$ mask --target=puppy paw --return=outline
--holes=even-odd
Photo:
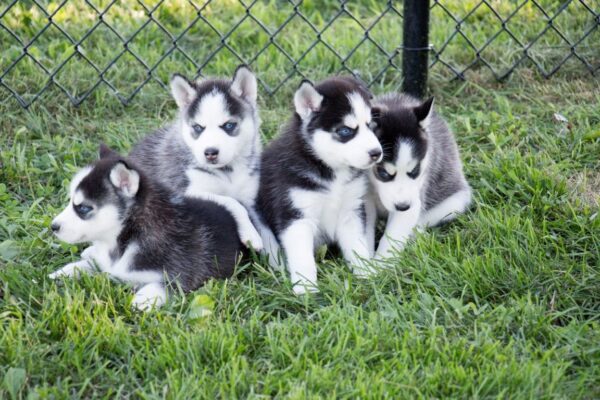
[[[251,248],[257,251],[261,251],[263,248],[263,242],[261,237],[257,230],[253,227],[241,230],[239,233],[241,241],[246,247]]]
[[[54,280],[67,277],[77,277],[82,272],[88,271],[91,268],[88,262],[84,260],[74,262],[66,265],[58,270],[48,275],[49,278]]]
[[[137,290],[133,298],[132,303],[132,307],[138,310],[143,311],[148,311],[154,308],[157,308],[163,305],[166,301],[166,292],[162,284],[158,283],[152,283],[144,286]]]
[[[299,295],[297,296],[304,295],[310,293],[315,293],[319,292],[319,289],[313,283],[306,281],[308,282],[298,282],[293,285],[293,290],[294,294]]]
[[[94,257],[93,256],[95,250],[94,246],[90,246],[85,249],[82,252],[80,256],[82,260],[90,260]]]

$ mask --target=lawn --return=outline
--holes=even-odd
[[[50,221],[66,204],[68,183],[74,172],[94,159],[101,140],[125,153],[138,138],[173,118],[176,106],[162,86],[176,70],[192,75],[206,61],[202,74],[230,75],[239,61],[231,49],[248,62],[270,41],[254,20],[245,20],[229,39],[230,46],[210,59],[208,55],[219,37],[202,23],[190,29],[180,42],[192,61],[177,50],[158,65],[148,84],[123,107],[115,92],[125,101],[148,76],[128,52],[103,75],[108,82],[87,95],[99,73],[77,55],[55,78],[76,96],[88,96],[78,108],[71,105],[61,90],[51,86],[25,111],[5,88],[0,90],[0,398],[410,398],[600,398],[600,82],[572,58],[548,81],[529,60],[504,82],[498,84],[484,64],[473,65],[465,81],[448,81],[453,74],[439,62],[433,66],[429,87],[439,109],[455,131],[468,178],[475,192],[473,209],[451,224],[422,233],[376,277],[357,281],[340,259],[328,255],[320,263],[320,293],[302,297],[293,295],[285,274],[274,272],[258,260],[240,266],[232,280],[211,282],[196,293],[175,296],[163,309],[144,314],[131,310],[132,289],[100,275],[53,283],[46,274],[77,258],[80,248],[59,243],[49,232]],[[301,78],[290,73],[290,61],[271,45],[251,63],[264,84],[259,95],[265,141],[274,136],[291,111],[291,94]],[[391,67],[379,74],[391,61],[369,42],[350,56],[345,67],[359,72],[377,94],[397,89],[402,75]],[[27,57],[3,79],[28,103],[46,83],[43,68]],[[88,3],[102,9],[110,1],[72,1],[55,19],[76,41],[97,21]],[[23,0],[0,20],[27,42],[47,20],[34,3]],[[73,54],[71,45],[55,26],[30,51],[50,71]],[[101,24],[81,49],[102,71],[122,49],[109,29]],[[345,66],[321,43],[303,58],[297,70],[315,80],[337,72]],[[152,67],[171,44],[154,22],[131,42],[135,53]],[[146,21],[141,4],[128,0],[111,7],[105,18],[126,38]],[[346,14],[321,36],[345,55],[360,41],[360,26]],[[276,40],[296,60],[315,38],[302,19],[294,18]],[[173,32],[182,32],[193,18],[186,2],[173,0],[156,10],[155,18]],[[372,37],[391,55],[401,39],[401,19],[390,11],[372,30]],[[225,1],[208,6],[203,15],[221,32],[245,13],[239,2]],[[503,32],[484,54],[499,72],[519,58],[513,39]],[[470,16],[465,32],[478,46],[501,27],[483,8]],[[283,24],[293,5],[259,1],[251,12],[270,29]],[[589,27],[589,14],[581,4],[598,7],[597,1],[574,2],[572,16],[555,22],[572,39]],[[526,5],[510,26],[525,43],[542,27],[537,7]],[[530,52],[549,71],[566,54],[554,33]],[[299,10],[319,28],[339,9],[335,2],[306,1]],[[368,27],[384,6],[376,0],[348,4],[349,11]],[[457,38],[440,57],[455,66],[468,66],[473,52]],[[22,53],[19,42],[0,29],[1,71]],[[438,49],[455,27],[436,6],[431,39]],[[593,66],[600,67],[599,28],[579,49]],[[460,16],[477,1],[441,2]],[[511,12],[508,2],[492,1],[504,16]],[[556,10],[558,1],[537,2]],[[51,9],[57,2],[39,1]],[[401,65],[400,53],[391,62]]]

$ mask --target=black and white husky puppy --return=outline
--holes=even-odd
[[[375,199],[379,213],[388,218],[385,232],[379,243],[376,254],[379,258],[389,256],[393,247],[401,248],[412,233],[415,228],[433,226],[450,220],[467,209],[471,201],[471,190],[464,176],[456,142],[452,133],[446,123],[433,109],[433,97],[423,102],[417,99],[404,94],[389,94],[376,98],[373,102],[373,116],[374,130],[381,143],[384,153],[382,161],[371,170],[370,179],[375,190]]]
[[[369,243],[366,223],[367,215],[368,169],[382,158],[382,149],[375,135],[369,127],[371,120],[370,93],[358,82],[351,78],[330,78],[315,86],[308,81],[304,81],[294,95],[295,113],[289,125],[280,136],[272,141],[265,151],[262,159],[260,185],[257,201],[257,209],[262,219],[271,230],[282,248],[296,293],[303,293],[307,290],[316,290],[317,268],[314,255],[315,247],[325,242],[338,244],[346,260],[353,266],[355,273],[362,274],[370,272],[362,261],[372,256],[373,246]],[[275,257],[272,247],[270,257]]]
[[[129,156],[150,175],[175,193],[187,196],[193,196],[219,203],[230,211],[238,223],[238,231],[243,243],[248,243],[257,250],[262,249],[262,240],[249,218],[247,210],[253,207],[258,188],[261,147],[259,128],[260,123],[257,110],[257,81],[252,72],[246,66],[239,66],[232,80],[208,79],[193,83],[181,75],[174,75],[170,84],[172,94],[179,108],[178,118],[171,124],[146,137],[134,147]]]
[[[230,213],[223,207],[215,203],[196,198],[184,198],[180,201],[174,202],[169,190],[142,173],[142,169],[106,147],[101,147],[99,161],[77,173],[71,183],[69,204],[52,222],[51,228],[58,238],[69,243],[93,243],[82,254],[82,260],[68,264],[50,275],[52,279],[93,271],[95,263],[100,270],[119,280],[138,285],[133,301],[133,306],[143,309],[162,305],[166,298],[166,287],[176,281],[184,291],[194,290],[211,278],[230,277],[243,248],[237,233],[236,222]]]

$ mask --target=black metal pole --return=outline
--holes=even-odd
[[[403,59],[402,66],[404,79],[403,82],[403,91],[410,94],[421,98],[425,93],[427,81],[429,44],[428,36],[429,30],[429,0],[404,0],[403,45]]]

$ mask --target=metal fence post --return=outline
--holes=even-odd
[[[430,9],[429,0],[404,0],[403,31],[403,58],[402,62],[403,78],[403,91],[410,94],[421,98],[425,92],[427,80],[429,43],[428,39],[429,27],[429,11]]]

